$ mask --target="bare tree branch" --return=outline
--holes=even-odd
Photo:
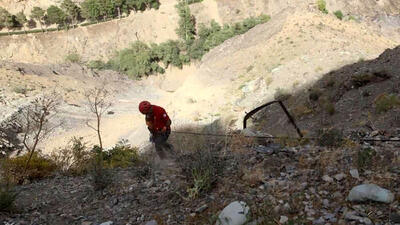
[[[105,83],[101,86],[90,90],[85,93],[86,98],[88,107],[90,111],[90,112],[94,114],[96,118],[96,126],[91,125],[87,120],[86,125],[97,132],[98,137],[99,141],[100,149],[103,149],[103,145],[101,135],[101,125],[102,117],[108,110],[111,106],[112,105],[110,97],[110,93],[107,91]]]

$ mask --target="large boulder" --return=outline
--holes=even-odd
[[[219,215],[216,225],[242,225],[246,223],[248,218],[249,210],[250,210],[246,203],[241,201],[236,201],[231,203],[223,209],[223,210]]]
[[[392,193],[388,190],[380,187],[374,184],[364,184],[355,187],[351,190],[346,200],[360,202],[369,200],[386,203],[390,203],[393,202],[394,198],[394,194]]]

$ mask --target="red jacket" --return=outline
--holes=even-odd
[[[152,113],[146,115],[146,122],[151,130],[154,132],[155,131],[160,131],[165,127],[167,127],[167,129],[170,129],[168,122],[170,119],[168,115],[165,110],[161,107],[160,106],[152,105]]]

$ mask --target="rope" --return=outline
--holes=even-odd
[[[301,137],[303,138],[298,137],[294,137],[284,136],[280,137],[272,136],[250,136],[246,135],[242,137],[249,138],[268,139],[285,139],[310,140],[317,140],[321,138],[311,137]],[[233,137],[236,135],[232,134],[219,134],[205,133],[189,132],[175,131],[171,131],[171,133],[179,134],[183,134],[200,136],[204,136],[223,137]],[[363,138],[359,138],[361,139],[356,139],[357,141],[372,142],[374,141],[379,142],[400,142],[400,139],[377,139]]]

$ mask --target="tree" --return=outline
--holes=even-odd
[[[53,5],[47,9],[47,12],[46,23],[51,24],[56,24],[60,26],[63,25],[65,25],[66,18],[66,14],[58,7]]]
[[[45,11],[39,7],[34,7],[31,12],[31,17],[37,21],[39,22],[40,26],[40,27],[42,30],[43,31],[42,25],[45,14]]]
[[[98,21],[98,20],[102,15],[102,7],[99,1],[100,0],[86,0],[81,4],[82,10],[82,16],[86,19],[90,20],[91,21]]]
[[[121,11],[125,4],[126,3],[125,0],[114,0],[115,7],[117,8],[118,17],[120,20],[121,16]]]
[[[180,17],[179,22],[178,21],[179,26],[176,31],[179,37],[183,40],[188,43],[194,40],[195,38],[196,32],[195,23],[195,19],[193,15],[191,15],[190,9],[187,3],[186,3],[182,1],[175,7],[177,7],[178,13]]]
[[[25,33],[26,32],[25,27],[25,23],[26,25],[28,21],[24,13],[22,11],[17,14],[16,15],[16,20],[23,29]]]
[[[10,14],[8,11],[3,8],[0,7],[0,28],[3,27],[5,27],[10,30],[11,29],[13,29],[16,25],[16,23],[15,16]]]
[[[61,5],[61,10],[62,8],[67,16],[68,14],[69,19],[72,23],[74,25],[76,24],[80,16],[81,12],[81,10],[78,5],[77,5],[71,0],[64,0]]]
[[[24,134],[22,142],[29,155],[28,159],[25,165],[24,174],[25,174],[31,159],[37,148],[38,144],[54,131],[55,128],[59,127],[62,123],[51,124],[50,120],[55,116],[57,112],[57,108],[60,103],[58,94],[53,93],[51,94],[47,94],[41,97],[36,98],[31,105],[23,109],[21,113],[22,118],[18,122],[23,134]]]
[[[96,125],[91,125],[89,121],[87,121],[86,125],[94,130],[95,130],[98,136],[99,142],[100,150],[103,150],[103,145],[101,135],[101,123],[102,117],[107,111],[111,106],[110,94],[106,89],[106,85],[101,85],[103,86],[87,91],[85,94],[87,102],[90,112],[92,112],[96,117]]]

